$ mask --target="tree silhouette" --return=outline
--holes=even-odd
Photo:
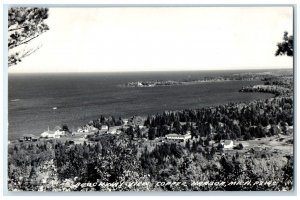
[[[8,66],[16,65],[17,63],[21,62],[21,59],[25,57],[30,55],[41,47],[30,48],[25,46],[34,39],[38,37],[49,29],[48,25],[44,23],[44,20],[48,18],[48,8],[21,7],[13,7],[8,10],[8,49],[9,53],[8,60]]]
[[[275,56],[283,55],[292,56],[293,56],[293,45],[294,41],[293,39],[293,35],[288,36],[288,32],[286,30],[284,33],[283,40],[282,42],[277,44],[278,49],[277,50],[275,54]]]

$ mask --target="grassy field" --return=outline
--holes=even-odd
[[[293,154],[293,135],[283,135],[279,134],[278,136],[267,137],[263,138],[257,138],[253,140],[243,141],[238,142],[241,143],[242,143],[244,147],[244,150],[249,150],[254,147],[258,147],[274,152],[281,152],[289,155]]]

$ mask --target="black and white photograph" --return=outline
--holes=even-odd
[[[167,6],[163,5],[149,6],[93,6],[17,5],[6,6],[5,47],[7,51],[7,134],[7,160],[6,187],[9,192],[84,192],[88,193],[117,192],[204,192],[229,191],[294,191],[294,86],[294,23],[295,9],[294,5],[210,6]]]

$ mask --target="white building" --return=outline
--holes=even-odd
[[[107,125],[102,125],[101,127],[101,131],[108,131],[108,129],[109,129]]]
[[[112,134],[116,134],[117,130],[115,129],[111,129],[106,133]]]
[[[108,131],[107,132],[107,133],[112,134],[119,134],[120,132],[118,129],[118,127],[110,127]]]
[[[46,131],[40,134],[42,135],[39,135],[43,138],[59,138],[63,136],[65,136],[65,131],[59,130],[53,131],[47,130],[49,131]]]
[[[224,149],[229,149],[234,147],[233,141],[231,140],[224,140],[220,143],[223,145]]]
[[[126,119],[123,119],[124,125],[128,125],[128,121],[130,120]]]
[[[143,86],[141,82],[137,82],[137,86],[139,87]]]
[[[49,134],[48,131],[46,131],[40,134],[42,135],[39,135],[43,138],[47,138]]]
[[[192,133],[188,132],[184,135],[174,134],[175,133],[171,134],[167,134],[166,137],[168,140],[174,140],[181,141],[185,141],[189,139],[191,139],[191,134]]]
[[[61,130],[57,130],[54,132],[55,138],[59,138],[66,135],[65,131]]]
[[[85,126],[78,128],[77,132],[82,133],[96,132],[99,130],[97,128],[93,126],[85,125]]]

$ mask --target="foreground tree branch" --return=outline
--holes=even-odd
[[[34,39],[38,37],[45,32],[49,30],[49,26],[43,22],[48,18],[48,8],[21,7],[14,7],[9,9],[8,14],[8,47],[9,51],[8,66],[16,65],[23,58],[30,55],[41,47],[29,48],[26,45]]]

